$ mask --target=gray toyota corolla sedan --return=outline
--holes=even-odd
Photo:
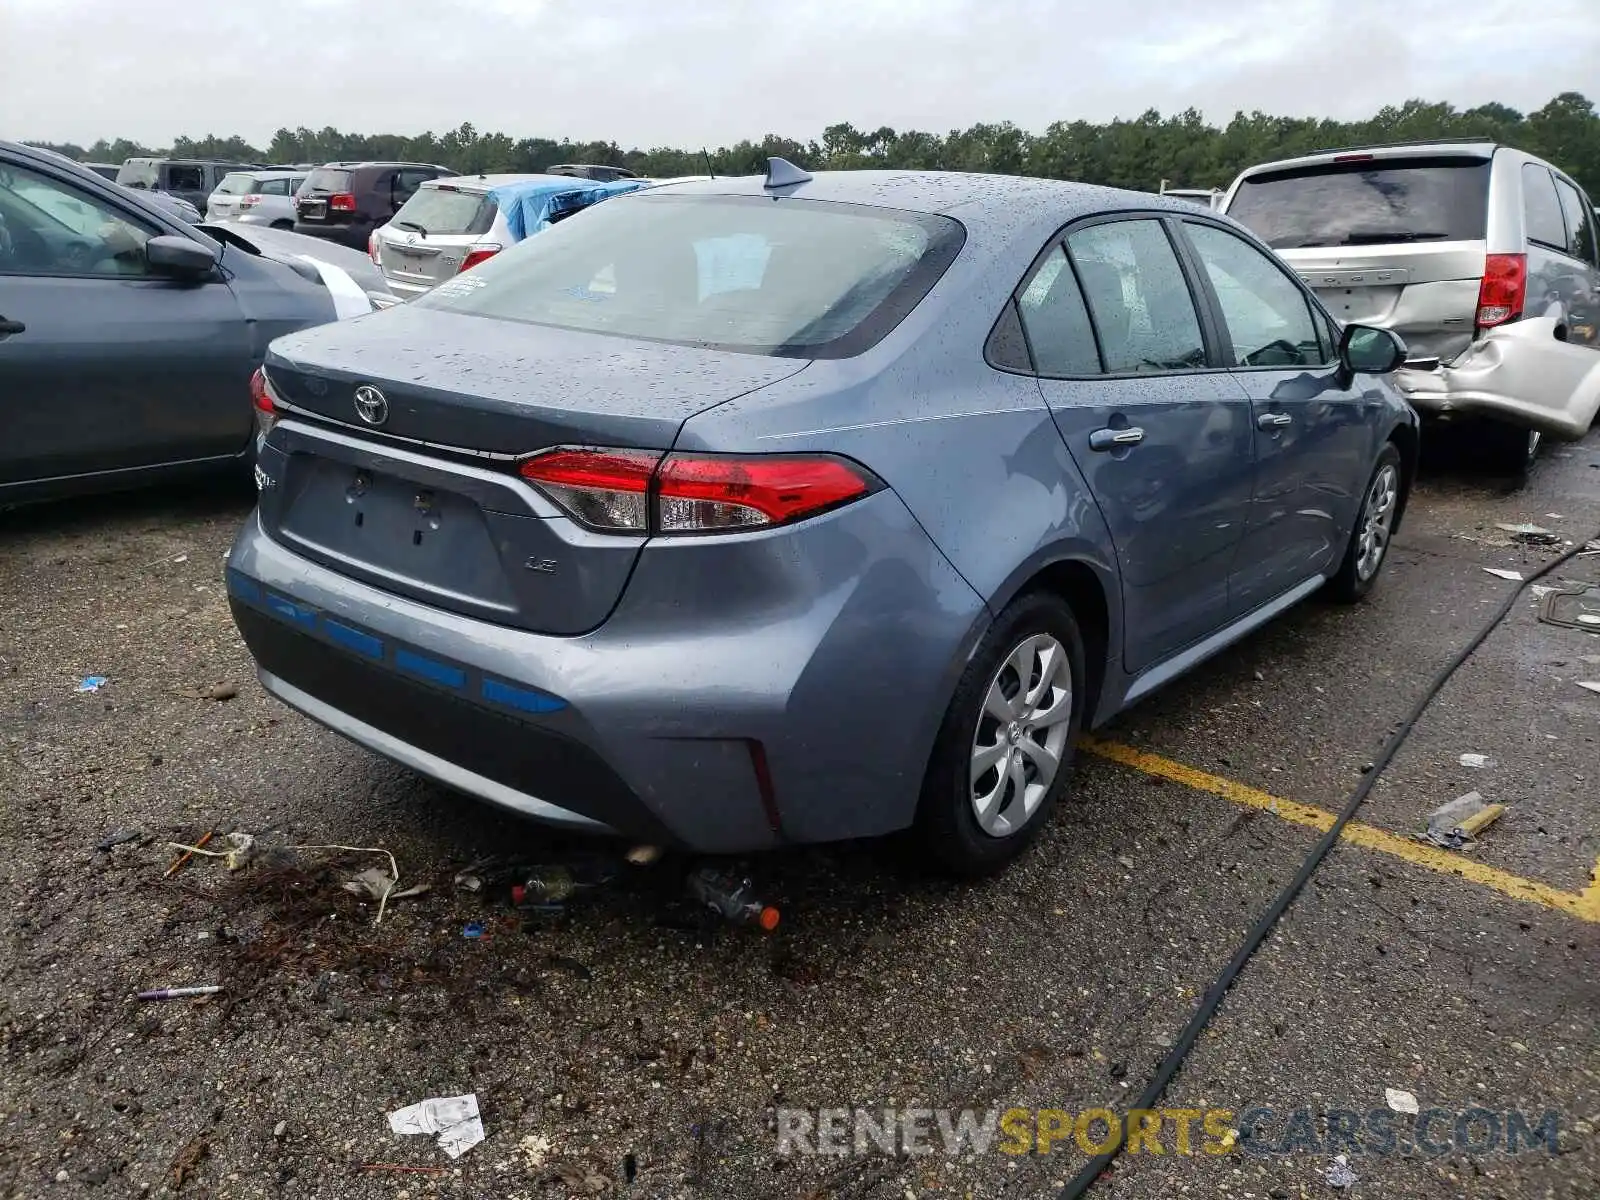
[[[271,694],[358,743],[461,791],[545,821],[716,853],[917,829],[935,861],[972,874],[999,867],[1033,840],[1067,790],[1074,738],[1320,589],[1352,601],[1372,587],[1403,512],[1418,446],[1416,417],[1384,378],[1406,355],[1393,333],[1335,323],[1300,281],[1239,225],[1180,201],[1053,181],[957,174],[806,173],[775,159],[767,176],[683,184],[616,198],[515,247],[409,305],[276,340],[257,381],[260,506],[236,540],[227,574],[234,615]]]

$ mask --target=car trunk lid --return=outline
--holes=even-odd
[[[642,535],[599,533],[581,526],[515,472],[516,459],[555,445],[594,445],[667,451],[687,417],[798,372],[806,361],[640,342],[403,307],[372,318],[328,325],[276,342],[268,355],[267,376],[286,407],[262,457],[271,483],[261,494],[261,518],[268,533],[311,558],[359,580],[462,614],[543,633],[574,635],[599,626],[614,608],[645,539]],[[375,387],[384,397],[380,424],[366,427],[354,401],[357,387]]]
[[[486,192],[452,183],[438,183],[421,187],[377,234],[378,266],[397,291],[416,295],[461,272],[473,249],[504,248],[489,237],[499,208]]]

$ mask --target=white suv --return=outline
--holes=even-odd
[[[263,225],[283,229],[292,229],[296,218],[291,198],[308,173],[291,171],[234,171],[225,176],[207,199],[206,220],[213,222],[235,220],[245,224]]]

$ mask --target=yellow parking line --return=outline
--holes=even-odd
[[[1353,820],[1343,827],[1341,840],[1402,859],[1416,866],[1467,880],[1513,898],[1561,911],[1589,922],[1600,923],[1600,863],[1596,867],[1589,886],[1582,892],[1569,892],[1492,867],[1465,856]],[[1214,795],[1243,806],[1267,811],[1289,822],[1324,832],[1334,826],[1336,814],[1328,810],[1279,797],[1222,777],[1216,776],[1164,757],[1095,738],[1084,737],[1079,746],[1087,752],[1138,771]]]

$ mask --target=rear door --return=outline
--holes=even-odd
[[[1213,361],[1200,309],[1169,235],[1168,222],[1154,216],[1115,217],[1079,226],[1045,253],[1016,299],[1045,401],[1104,516],[1115,545],[1122,580],[1126,669],[1138,672],[1215,632],[1228,618],[1228,577],[1248,520],[1252,489],[1253,445],[1250,403],[1233,378]]]
[[[1238,617],[1313,579],[1337,569],[1376,452],[1374,419],[1384,399],[1369,378],[1346,379],[1338,363],[1332,331],[1297,281],[1271,257],[1229,229],[1208,221],[1186,220],[1181,225],[1205,287],[1216,305],[1224,355],[1251,406],[1256,467],[1249,520],[1230,581],[1231,614]]]
[[[1568,331],[1570,343],[1600,350],[1600,247],[1597,243],[1595,211],[1589,200],[1573,181],[1557,174],[1555,184],[1565,219],[1568,254],[1574,264],[1572,292],[1568,300],[1569,315]]]
[[[1238,183],[1225,209],[1289,263],[1339,321],[1388,327],[1401,335],[1414,354],[1452,361],[1471,344],[1487,245],[1491,158],[1479,152],[1400,156],[1357,152],[1307,166],[1249,175]]]
[[[0,485],[234,454],[245,450],[253,421],[246,392],[253,363],[250,332],[230,288],[221,279],[197,285],[152,277],[144,267],[142,245],[162,229],[65,176],[0,159],[0,389]]]

